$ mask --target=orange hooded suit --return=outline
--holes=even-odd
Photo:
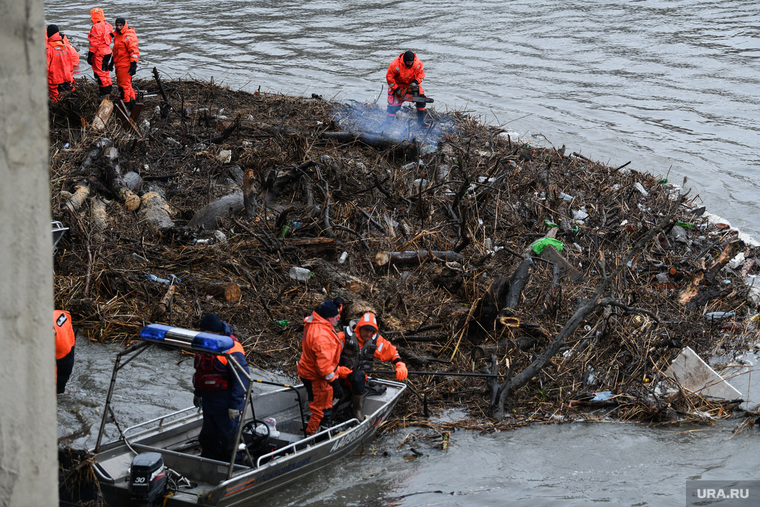
[[[112,85],[112,79],[108,69],[112,54],[111,45],[114,35],[112,25],[105,20],[103,9],[94,7],[91,11],[92,26],[88,36],[89,42],[89,52],[93,56],[88,56],[95,78],[98,83],[101,90],[101,95],[105,95],[109,93]]]
[[[136,93],[132,86],[132,75],[136,72],[136,68],[139,58],[139,54],[138,39],[133,29],[121,18],[117,18],[117,25],[119,20],[124,21],[122,29],[115,32],[113,43],[113,61],[116,73],[117,85],[120,90],[122,100],[126,104],[132,101],[136,100]]]
[[[59,32],[56,31],[48,37],[46,51],[48,83],[50,100],[56,102],[60,100],[60,91],[73,91],[75,87],[73,79],[73,69],[72,60],[67,47]]]
[[[332,408],[333,390],[331,383],[337,380],[336,372],[342,349],[342,343],[335,332],[331,322],[314,311],[310,317],[304,319],[304,336],[302,342],[302,354],[297,366],[297,372],[306,385],[310,382],[313,399],[308,400],[311,414],[306,432],[308,434],[315,434],[327,410]]]
[[[404,57],[405,53],[400,53],[397,58],[392,61],[388,68],[386,75],[386,79],[388,86],[388,114],[393,117],[404,101],[404,97],[399,98],[396,94],[398,88],[407,88],[415,79],[420,86],[425,77],[425,73],[423,64],[414,53],[414,59],[411,67],[407,67],[404,62]],[[416,106],[418,111],[423,111],[426,105],[422,103]],[[419,95],[425,95],[421,85],[419,91]]]

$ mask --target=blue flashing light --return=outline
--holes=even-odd
[[[223,335],[219,335],[176,327],[160,324],[149,324],[140,331],[140,337],[145,340],[168,345],[176,346],[201,352],[207,352],[219,354],[223,353],[232,348],[234,342],[231,337]]]
[[[193,339],[192,344],[193,349],[207,351],[205,352],[220,353],[225,352],[233,347],[234,343],[233,339],[231,337],[223,335],[218,335],[201,332]]]
[[[151,324],[144,327],[140,332],[140,337],[145,340],[157,342],[163,342],[167,332],[173,328],[167,325],[159,324]]]

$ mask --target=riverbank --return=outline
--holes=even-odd
[[[91,126],[98,104],[95,88],[82,80],[76,93],[51,107],[51,192],[54,218],[70,228],[56,247],[56,306],[71,310],[75,323],[90,340],[130,342],[144,324],[155,321],[195,329],[201,313],[215,311],[234,326],[252,364],[295,377],[303,320],[326,296],[346,299],[346,321],[372,309],[380,319],[381,333],[398,347],[410,371],[498,373],[497,379],[414,375],[409,380],[420,396],[407,398],[396,414],[406,424],[425,423],[428,414],[455,405],[466,408],[473,419],[455,424],[484,429],[508,428],[543,421],[612,418],[659,423],[706,422],[732,414],[726,407],[678,390],[667,396],[654,395],[670,362],[687,345],[703,357],[749,348],[757,343],[756,308],[744,280],[759,273],[756,248],[698,208],[663,176],[607,166],[561,148],[535,147],[461,113],[428,113],[429,126],[419,127],[415,111],[404,109],[395,122],[388,124],[382,103],[333,103],[322,99],[239,92],[200,82],[164,82],[162,95],[155,81],[137,83],[151,95],[134,126],[123,127],[113,116],[101,131]],[[291,268],[308,269],[306,281],[290,278]],[[603,405],[592,403],[596,394],[610,392]],[[716,312],[725,312],[726,319],[707,319]]]

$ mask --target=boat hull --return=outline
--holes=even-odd
[[[174,474],[170,496],[163,497],[155,505],[189,505],[222,506],[246,505],[292,483],[357,451],[374,438],[377,430],[395,406],[406,387],[403,383],[389,381],[377,381],[383,392],[365,399],[366,420],[360,422],[352,418],[308,438],[303,433],[304,423],[298,406],[306,396],[294,397],[292,390],[284,389],[256,396],[256,417],[247,413],[243,423],[276,417],[278,429],[271,432],[263,445],[259,444],[253,454],[249,453],[247,465],[234,465],[231,474],[229,463],[201,458],[195,444],[202,422],[202,414],[192,409],[174,415],[175,421],[160,420],[157,428],[142,429],[137,435],[104,445],[94,459],[94,467],[106,505],[115,507],[136,505],[129,492],[129,465],[136,454],[144,452],[159,452],[165,465]]]

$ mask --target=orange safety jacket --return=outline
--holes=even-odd
[[[401,53],[397,58],[393,60],[389,66],[386,74],[386,78],[389,89],[389,94],[393,93],[397,87],[408,87],[415,78],[421,86],[422,80],[425,78],[425,73],[423,63],[419,60],[415,53],[415,58],[411,68],[407,68],[403,61],[404,53]],[[422,87],[420,86],[419,94],[424,94]]]
[[[329,383],[336,379],[336,371],[342,349],[342,343],[330,322],[314,312],[311,316],[304,319],[304,336],[302,342],[302,354],[297,366],[297,370],[300,377],[310,380],[322,380]]]
[[[367,340],[362,340],[360,331],[363,326],[372,326],[375,330],[379,329],[375,315],[369,311],[363,315],[353,328],[347,327],[344,332],[339,333],[339,337],[344,343],[344,349],[341,358],[341,365],[347,366],[353,370],[369,368],[372,358],[381,361],[397,363],[401,358],[396,347],[389,341],[376,332]]]
[[[204,353],[196,353],[194,364],[196,371],[193,377],[193,382],[195,390],[203,392],[224,390],[228,389],[230,379],[227,367],[228,360],[226,356]],[[233,346],[225,352],[230,354],[239,353],[245,357],[245,353],[244,349],[240,343],[234,336],[230,335],[234,342]]]
[[[60,310],[54,310],[54,327],[56,351],[56,360],[61,359],[68,355],[75,344],[76,337],[71,320],[71,316],[69,312]]]
[[[59,32],[48,38],[46,51],[48,80],[49,85],[56,85],[73,81],[73,66],[69,52]]]
[[[103,10],[99,8],[93,8],[91,11],[92,26],[88,36],[89,44],[89,51],[96,55],[103,56],[112,54],[111,45],[114,35],[112,25],[106,21]]]
[[[113,47],[113,60],[115,67],[128,68],[131,62],[138,62],[139,58],[139,54],[138,39],[134,30],[125,22],[121,32],[114,32]]]

